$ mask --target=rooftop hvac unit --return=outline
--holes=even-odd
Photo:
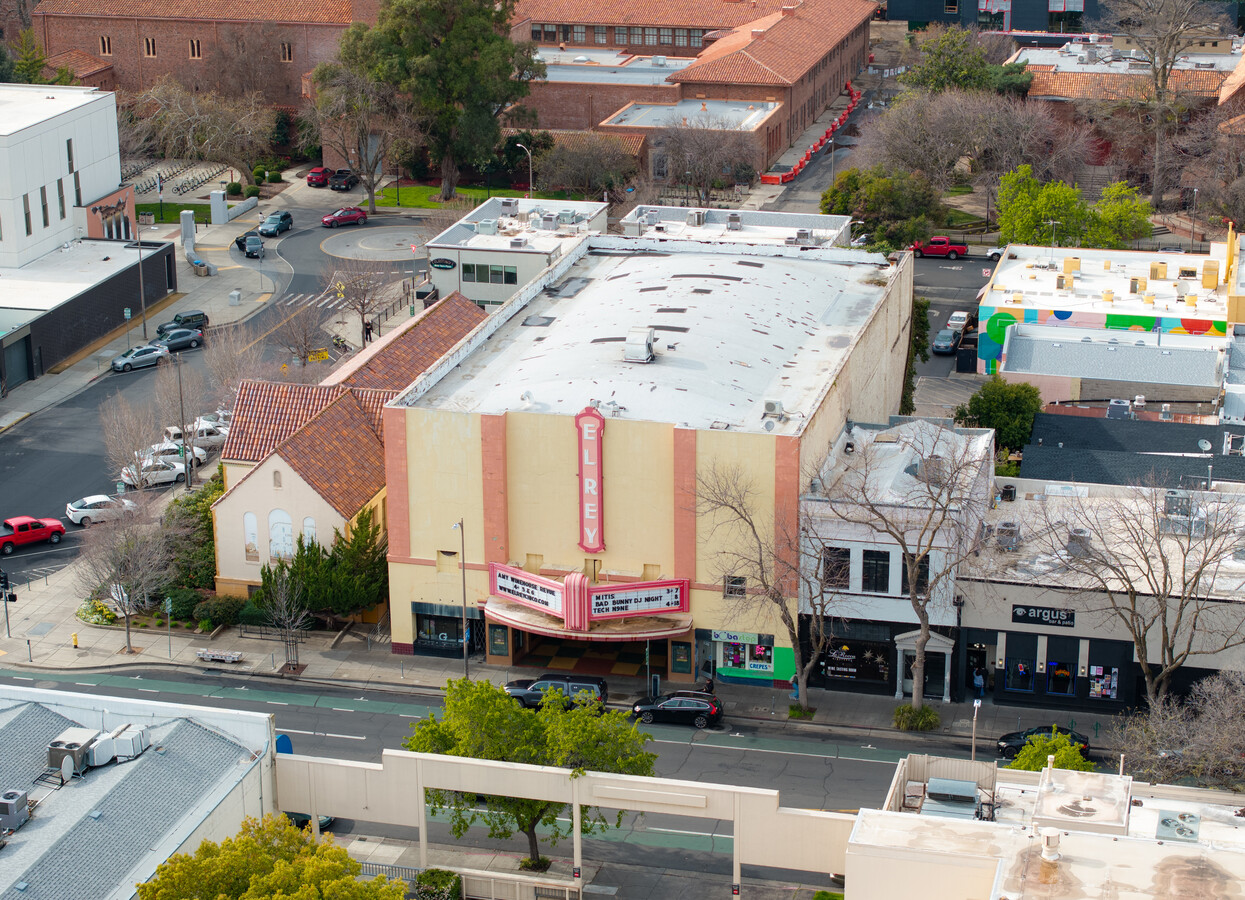
[[[736,212],[732,212],[728,214],[727,226],[728,230],[737,231],[742,230],[742,221],[740,213]]]
[[[1177,812],[1161,809],[1158,814],[1159,820],[1156,830],[1156,839],[1191,842],[1198,842],[1200,827],[1200,815],[1189,811]]]
[[[500,208],[502,213],[512,215],[518,212],[518,198],[502,198],[500,201]]]
[[[648,224],[653,225],[657,224],[659,220],[659,211],[655,209],[645,210],[644,215]]]
[[[1014,550],[1020,545],[1021,529],[1020,524],[1015,521],[1001,521],[996,528],[996,539],[998,547],[1003,550]]]
[[[784,244],[790,246],[795,246],[799,244],[799,239],[795,236],[789,235],[784,238]]]
[[[640,221],[636,219],[627,219],[623,221],[623,233],[628,236],[637,237],[642,236],[644,229],[644,224]]]
[[[940,456],[935,454],[920,460],[918,476],[922,482],[937,487],[943,484],[945,477],[945,460]]]
[[[515,237],[510,240],[510,249],[521,249],[527,245],[527,239],[524,237]]]
[[[0,792],[0,832],[6,831],[15,831],[29,819],[29,805],[27,791],[11,789]]]
[[[570,209],[562,209],[557,214],[558,221],[562,224],[573,224],[576,220],[576,214],[574,210]]]
[[[785,414],[782,402],[778,400],[765,400],[763,407],[763,418],[783,418]]]
[[[544,213],[541,218],[541,223],[544,230],[556,231],[558,227],[558,216],[554,213]]]
[[[1169,490],[1165,492],[1164,505],[1164,514],[1170,516],[1175,515],[1188,516],[1192,508],[1192,500],[1190,495],[1187,491]]]
[[[75,727],[66,730],[48,745],[48,768],[60,768],[65,757],[72,758],[74,774],[81,774],[87,767],[87,758],[90,746],[99,735],[99,732],[89,728]]]
[[[112,735],[105,735],[98,738],[90,747],[88,754],[88,765],[93,768],[103,766],[113,761],[115,757],[115,743]]]
[[[148,728],[131,724],[126,726],[124,730],[119,733],[115,733],[113,737],[115,754],[118,759],[124,759],[136,757],[150,747],[150,736]]]
[[[697,209],[688,211],[686,219],[686,224],[690,226],[703,226],[705,223],[705,211]]]
[[[653,67],[665,67],[667,64],[667,57],[663,55],[654,55],[651,60]]]
[[[807,228],[798,228],[796,234],[797,243],[804,245],[811,244],[812,242],[812,230]]]
[[[1092,543],[1092,534],[1089,529],[1081,527],[1069,528],[1066,546],[1067,554],[1074,557],[1084,557],[1089,555]]]
[[[483,235],[493,235],[497,234],[497,221],[494,219],[481,219],[476,224],[476,233]]]
[[[654,329],[643,326],[639,326],[629,329],[624,345],[624,361],[635,363],[651,363],[654,358],[653,346],[654,342]]]

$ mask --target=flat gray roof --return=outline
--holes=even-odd
[[[545,80],[551,82],[640,84],[655,85],[666,84],[669,76],[694,62],[694,57],[635,56],[622,51],[576,47],[563,51],[555,47],[540,47],[539,56],[546,64]]]
[[[601,124],[608,125],[623,125],[656,128],[678,125],[686,120],[686,124],[711,126],[742,131],[752,131],[781,104],[770,101],[683,99],[673,104],[632,103]]]
[[[1226,359],[1226,339],[1175,335],[1158,335],[1147,332],[1126,332],[1046,326],[1017,325],[1010,328],[1006,339],[1004,371],[1018,374],[1051,375],[1158,384],[1218,387],[1223,381]]]

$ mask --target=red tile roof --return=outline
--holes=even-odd
[[[1153,92],[1148,71],[1131,74],[1120,72],[1061,72],[1050,66],[1034,66],[1026,67],[1034,76],[1027,96],[1037,99],[1045,98],[1071,100],[1083,99],[1106,100],[1145,100],[1150,98]],[[1174,69],[1168,82],[1173,90],[1183,94],[1207,98],[1216,98],[1229,73],[1215,70]]]
[[[191,0],[41,0],[33,15],[76,16],[93,18],[114,17],[128,19],[177,19],[203,21],[276,22],[284,23],[349,25],[354,18],[351,0],[301,0],[296,4],[279,3],[274,0],[215,0],[208,4]]]
[[[228,439],[222,451],[224,461],[257,463],[312,417],[345,392],[343,387],[251,381],[245,381],[240,387]]]
[[[667,80],[677,83],[704,83],[794,85],[818,62],[838,46],[856,29],[871,19],[877,4],[872,0],[805,0],[787,15],[757,17],[738,26],[733,33],[713,43],[689,66],[672,74]]]
[[[278,447],[275,452],[306,483],[343,517],[349,520],[385,486],[384,448],[372,427],[368,413],[360,405],[353,394],[347,393],[325,407]]]
[[[585,130],[569,130],[537,129],[541,132],[549,134],[553,139],[555,146],[567,146],[574,147],[581,143],[590,135],[612,139],[617,141],[624,152],[633,157],[639,157],[647,136],[640,134],[616,133],[608,133]],[[520,129],[508,128],[502,128],[503,138],[521,133]]]
[[[112,62],[107,62],[81,50],[74,49],[62,52],[46,58],[44,72],[53,77],[62,68],[67,69],[78,79],[86,78],[112,68]]]
[[[776,11],[793,0],[682,0],[676,4],[664,0],[600,0],[588,4],[580,0],[518,0],[512,20],[515,24],[527,21],[556,24],[638,25],[716,29],[733,27]]]

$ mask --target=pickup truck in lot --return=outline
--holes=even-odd
[[[927,242],[914,242],[909,248],[918,258],[926,256],[937,257],[943,257],[954,260],[959,257],[968,255],[968,245],[952,243],[947,236],[934,236]]]
[[[360,183],[360,177],[349,169],[338,169],[329,179],[329,189],[335,191],[346,191],[351,189]]]
[[[13,553],[16,548],[27,544],[46,541],[52,544],[58,544],[65,532],[64,525],[57,519],[42,519],[26,516],[19,516],[4,520],[0,530],[0,553],[7,556]]]

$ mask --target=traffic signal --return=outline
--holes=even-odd
[[[7,592],[10,586],[9,577],[7,573],[1,570],[0,571],[0,592]]]

